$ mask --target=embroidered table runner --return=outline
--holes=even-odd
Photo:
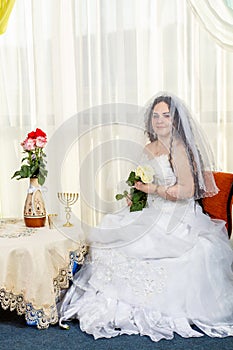
[[[49,229],[48,227],[38,228],[26,228],[23,221],[15,219],[9,219],[0,221],[0,304],[3,309],[17,310],[20,315],[24,314],[28,324],[36,324],[39,329],[48,328],[49,324],[55,324],[58,320],[56,302],[60,294],[61,289],[68,288],[70,279],[72,281],[72,271],[75,263],[82,264],[86,250],[86,246],[83,240],[73,239],[56,229]]]

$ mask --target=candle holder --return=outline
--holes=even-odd
[[[49,229],[51,229],[55,228],[56,225],[55,224],[56,220],[58,216],[58,214],[48,214],[48,219]]]
[[[65,205],[66,219],[66,223],[62,225],[65,227],[72,227],[73,225],[74,224],[70,223],[71,213],[71,205],[72,205],[77,201],[78,197],[78,193],[64,193],[58,192],[60,193],[57,193],[59,201],[64,205]]]

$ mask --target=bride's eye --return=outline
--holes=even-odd
[[[152,114],[152,118],[158,119],[160,117],[169,118],[171,116],[169,112],[162,113],[162,115],[161,115],[158,113],[153,112]]]

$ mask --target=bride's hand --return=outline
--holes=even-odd
[[[146,193],[149,194],[155,193],[157,188],[157,185],[153,184],[154,183],[146,184],[145,184],[139,181],[138,180],[135,184],[135,187],[136,189]]]
[[[127,205],[130,206],[132,205],[132,203],[130,195],[127,195],[126,198]]]

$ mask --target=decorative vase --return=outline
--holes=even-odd
[[[30,178],[30,184],[25,202],[24,209],[24,220],[26,227],[41,227],[45,226],[46,218],[46,214],[45,205],[42,194],[41,187],[38,183],[38,179],[36,178]]]

